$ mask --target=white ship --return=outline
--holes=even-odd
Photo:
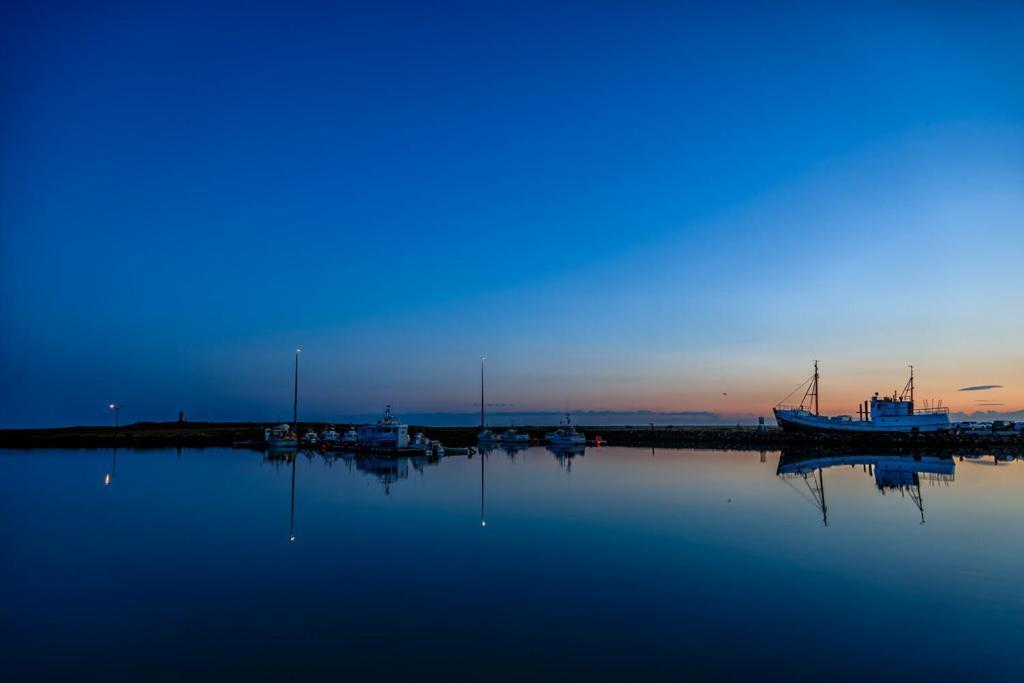
[[[396,450],[408,447],[409,443],[408,427],[392,414],[390,405],[387,405],[384,416],[374,424],[360,426],[357,431],[358,447],[376,450]]]
[[[571,423],[570,414],[566,412],[565,420],[556,431],[546,434],[546,441],[553,446],[585,446],[586,441],[583,433],[577,431],[575,427]]]
[[[919,433],[948,431],[951,427],[948,408],[941,407],[941,401],[937,407],[915,408],[913,365],[909,379],[902,392],[881,398],[878,393],[858,407],[858,420],[849,415],[824,416],[819,414],[819,378],[818,365],[816,360],[813,375],[794,391],[808,385],[803,398],[799,406],[788,406],[781,403],[773,409],[778,424],[783,431],[839,433]]]

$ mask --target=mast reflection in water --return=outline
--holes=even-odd
[[[930,484],[949,484],[955,480],[955,463],[951,455],[920,456],[922,455],[817,455],[804,452],[796,453],[783,450],[778,462],[777,475],[789,485],[794,480],[803,480],[806,491],[796,489],[798,493],[808,497],[821,513],[824,526],[828,526],[828,506],[826,501],[824,471],[830,468],[846,467],[855,469],[859,467],[867,475],[873,477],[877,490],[885,495],[887,491],[894,491],[904,496],[908,496],[920,513],[920,523],[925,524],[924,501],[921,485],[922,478]]]

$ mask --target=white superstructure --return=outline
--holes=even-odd
[[[374,424],[360,426],[357,431],[357,442],[359,447],[372,449],[395,450],[408,447],[409,443],[408,427],[392,414],[390,405],[387,405],[384,416]]]

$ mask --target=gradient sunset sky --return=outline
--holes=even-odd
[[[739,4],[633,3],[224,3],[178,1],[163,3],[4,3],[0,16],[0,426],[106,423],[108,402],[126,403],[124,420],[173,419],[180,408],[195,419],[269,419],[290,413],[292,350],[303,347],[303,415],[314,420],[372,413],[391,402],[400,413],[474,413],[478,399],[479,356],[488,356],[489,396],[495,410],[709,411],[726,415],[764,415],[821,361],[823,411],[851,413],[869,394],[902,387],[909,363],[915,364],[919,395],[961,410],[1024,410],[1024,4],[1017,2]]]

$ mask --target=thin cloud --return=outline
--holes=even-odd
[[[958,390],[962,392],[967,391],[979,391],[1002,388],[1002,385],[991,384],[989,385],[982,385],[963,387]]]

